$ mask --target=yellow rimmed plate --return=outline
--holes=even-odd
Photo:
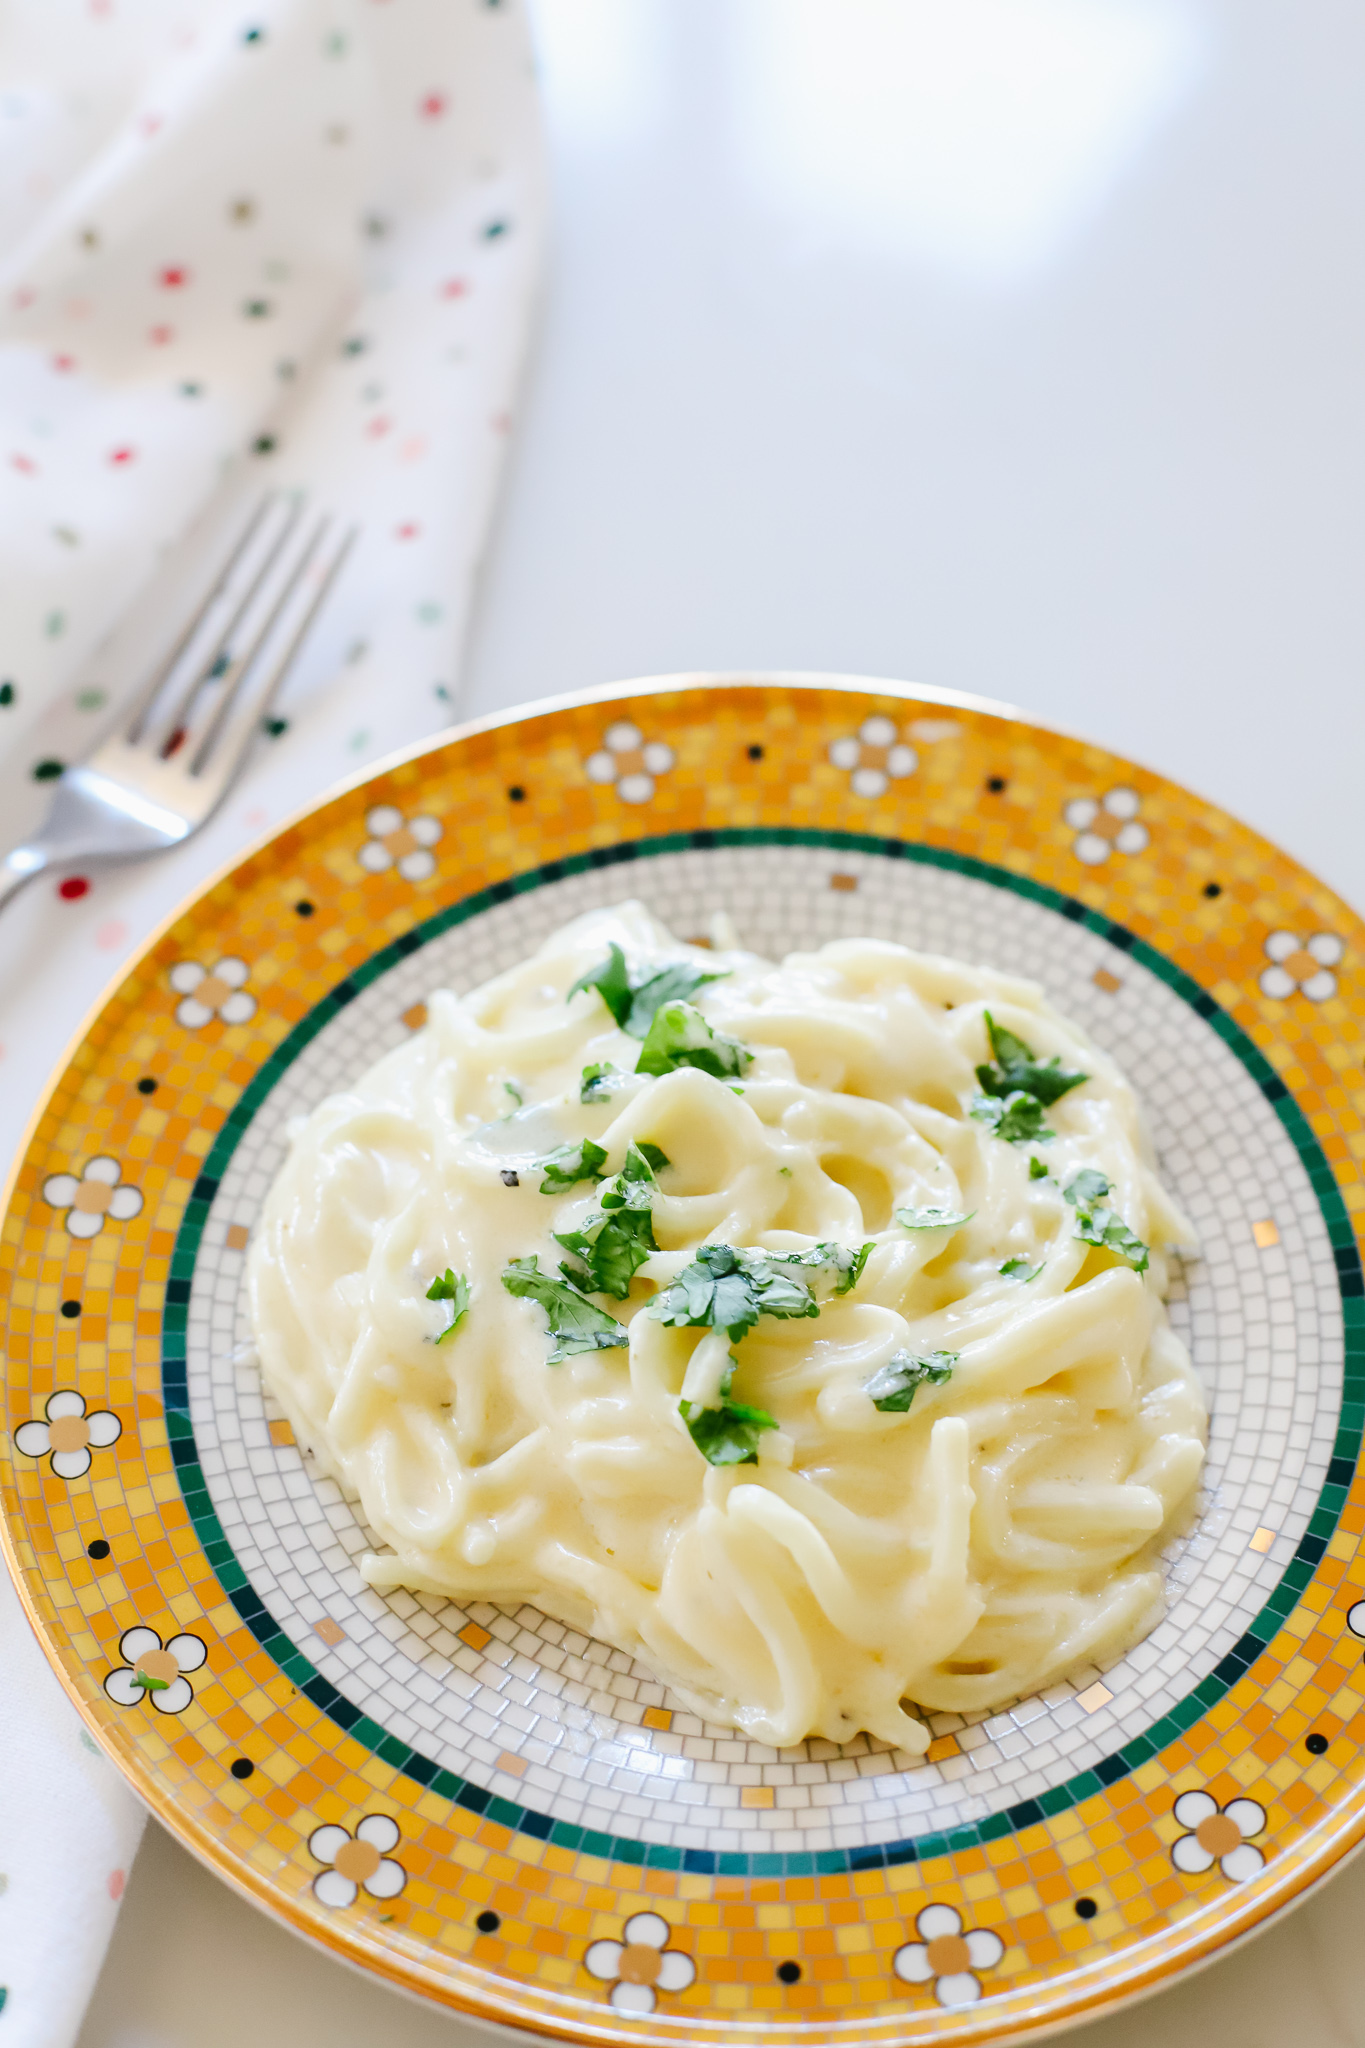
[[[1365,930],[1333,893],[1237,821],[1150,771],[981,703],[861,678],[668,677],[470,727],[385,767],[301,817],[214,882],[155,937],[89,1023],[42,1103],[9,1188],[1,1249],[7,1335],[3,1542],[35,1628],[93,1732],[155,1812],[218,1874],[316,1941],[405,1988],[484,2017],[585,2041],[1000,2042],[1042,2033],[1169,1981],[1298,1897],[1365,1835],[1365,1569],[1359,1562],[1365,1322],[1359,1249]],[[696,1719],[639,1665],[540,1616],[368,1591],[355,1564],[368,1535],[336,1488],[310,1469],[254,1372],[242,1292],[244,1252],[291,1119],[421,1025],[432,987],[467,988],[518,959],[571,914],[630,894],[692,938],[719,906],[766,953],[864,932],[1032,973],[1122,1061],[1147,1101],[1166,1177],[1198,1226],[1202,1254],[1179,1273],[1171,1313],[1191,1344],[1213,1411],[1206,1494],[1196,1528],[1167,1555],[1168,1617],[1124,1661],[983,1717],[934,1716],[927,1759],[870,1740],[774,1752]]]

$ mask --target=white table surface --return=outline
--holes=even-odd
[[[747,665],[878,673],[1005,697],[1178,777],[1262,828],[1358,905],[1365,902],[1360,786],[1365,759],[1365,614],[1359,602],[1365,474],[1365,127],[1359,111],[1365,12],[1336,0],[964,0],[539,0],[560,216],[545,315],[467,671],[469,713],[635,674]],[[477,2031],[351,1975],[244,1905],[151,1826],[78,2048],[437,2048]],[[1074,2034],[1078,2048],[1265,2048],[1365,2045],[1364,1861],[1257,1941],[1149,2004]]]

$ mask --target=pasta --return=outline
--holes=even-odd
[[[435,993],[425,1028],[300,1124],[253,1241],[248,1280],[262,1372],[302,1442],[359,1506],[384,1549],[362,1559],[369,1583],[514,1606],[528,1603],[643,1660],[698,1712],[775,1746],[866,1731],[914,1755],[929,1742],[922,1711],[983,1710],[1124,1652],[1164,1611],[1159,1552],[1188,1515],[1201,1469],[1207,1416],[1190,1360],[1166,1318],[1167,1253],[1190,1233],[1158,1179],[1133,1092],[1111,1060],[1024,980],[864,938],[766,963],[718,928],[712,949],[679,943],[634,902],[576,920],[527,962],[464,998]]]

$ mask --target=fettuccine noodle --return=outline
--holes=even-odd
[[[527,962],[465,997],[435,993],[425,1028],[301,1122],[251,1248],[249,1285],[262,1372],[302,1442],[359,1506],[385,1550],[362,1560],[369,1583],[541,1610],[642,1660],[697,1711],[775,1747],[866,1731],[916,1755],[929,1741],[921,1711],[985,1710],[1127,1650],[1164,1611],[1159,1551],[1188,1516],[1203,1458],[1206,1411],[1188,1355],[1166,1318],[1167,1252],[1191,1233],[1158,1180],[1133,1092],[1113,1062],[1026,981],[874,940],[844,940],[772,965],[745,951],[682,945],[634,903],[577,920]],[[730,1247],[741,1296],[812,1303],[803,1313],[760,1311],[739,1333],[684,1317],[717,1280],[697,1248]],[[557,1239],[619,1229],[633,1199],[639,1263],[613,1293],[592,1288],[594,1254]],[[578,1278],[573,1316],[598,1330],[557,1362],[543,1293],[564,1263]],[[614,1020],[652,974],[681,967],[684,1006]],[[635,1073],[662,1029],[703,1049]],[[618,957],[630,980],[572,985]],[[577,1155],[595,1175],[559,1184]],[[533,1270],[530,1293],[503,1283]]]

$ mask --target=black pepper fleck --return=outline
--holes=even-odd
[[[509,1169],[503,1169],[500,1176],[504,1185],[510,1188],[519,1186],[519,1176],[515,1170]]]

